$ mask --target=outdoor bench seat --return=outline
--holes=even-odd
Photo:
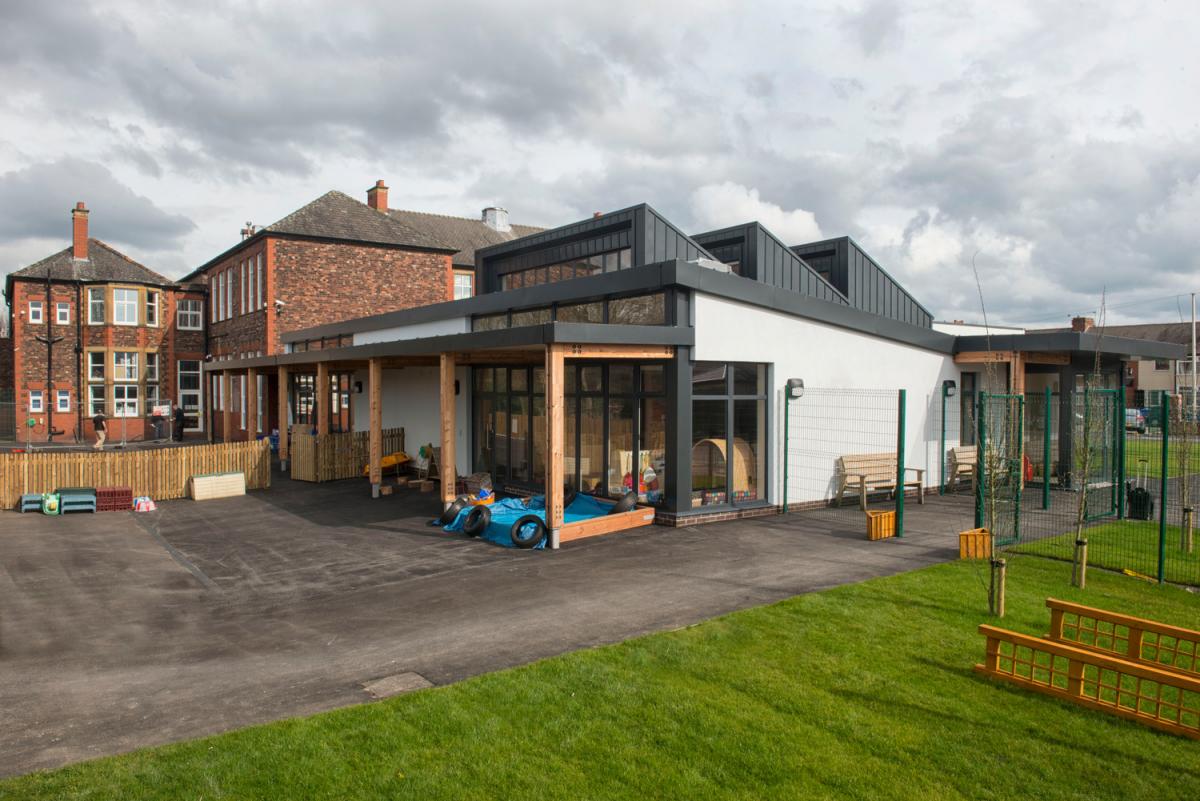
[[[894,494],[897,488],[897,455],[892,453],[842,455],[837,461],[838,505],[841,505],[847,489],[851,487],[857,488],[861,510],[867,510],[867,493],[883,491]],[[917,468],[905,468],[906,474],[915,473],[915,479],[904,479],[903,490],[914,486],[917,490],[919,503],[924,503],[924,470]]]
[[[960,476],[969,476],[974,490],[977,473],[978,452],[976,446],[956,446],[949,449],[947,477],[947,489],[952,490]]]

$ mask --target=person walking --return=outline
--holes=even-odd
[[[175,409],[173,420],[174,429],[173,432],[173,439],[178,442],[183,442],[183,434],[186,422],[186,418],[184,410],[181,405],[177,405]]]
[[[96,450],[102,450],[106,439],[106,418],[103,411],[99,411],[92,420],[97,439],[93,447]]]

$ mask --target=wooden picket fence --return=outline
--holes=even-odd
[[[148,496],[156,501],[187,497],[189,479],[195,475],[225,472],[244,472],[247,489],[262,489],[270,486],[271,462],[269,442],[265,439],[252,442],[214,444],[125,451],[88,452],[45,452],[0,454],[0,509],[11,509],[17,506],[21,495],[50,492],[62,487],[130,487],[134,496]]]
[[[369,460],[369,432],[351,432],[316,435],[307,427],[294,427],[290,444],[290,460],[289,469],[291,478],[304,481],[321,482],[360,477]],[[404,427],[382,429],[382,454],[386,456],[391,453],[404,450],[405,442]]]

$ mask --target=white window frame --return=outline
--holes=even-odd
[[[87,379],[89,383],[96,382],[104,382],[107,373],[106,358],[106,353],[103,351],[88,351],[87,362]],[[100,373],[99,377],[94,376],[94,371],[98,366]]]
[[[238,376],[236,379],[239,385],[238,390],[239,402],[240,422],[242,430],[247,430],[247,424],[248,420],[247,413],[247,397],[248,383],[245,376]]]
[[[118,326],[135,326],[139,324],[140,299],[138,290],[126,287],[114,287],[112,291],[112,303],[113,307],[112,324]],[[127,313],[132,308],[132,321],[120,318],[129,316],[121,313],[123,311]],[[127,299],[128,294],[132,294],[132,300]],[[119,294],[123,299],[118,299]]]
[[[194,395],[196,399],[195,410],[195,426],[191,428],[185,427],[184,431],[203,431],[205,395],[203,385],[202,361],[191,359],[179,359],[177,363],[176,381],[177,395],[177,405],[188,412],[183,400],[185,394]],[[184,389],[182,385],[184,375],[196,377],[197,389]],[[181,370],[185,363],[194,364],[196,369],[185,371]]]
[[[159,380],[159,354],[156,352],[147,352],[145,355],[145,381],[148,383],[157,383]]]
[[[55,307],[56,315],[56,324],[65,326],[70,324],[70,304],[67,302],[57,302]]]
[[[106,295],[106,289],[103,287],[90,287],[88,290],[88,314],[87,321],[89,325],[104,325],[106,321],[108,302]],[[94,313],[97,302],[100,307],[100,315],[98,320],[95,316]]]
[[[113,350],[113,383],[135,383],[140,380],[138,367],[140,361],[138,351],[121,351]],[[117,360],[120,356],[133,357],[131,359]]]
[[[195,299],[180,299],[177,304],[177,329],[182,330],[203,330],[203,301]]]
[[[99,413],[106,413],[108,394],[106,390],[106,384],[101,382],[88,384],[88,408],[89,416],[94,416]],[[99,391],[100,398],[96,399],[97,391]]]
[[[264,270],[263,261],[263,255],[260,251],[256,257],[256,308],[262,308],[265,303]]]
[[[44,324],[45,320],[44,318],[43,301],[34,301],[30,300],[28,304],[28,324]]]
[[[210,318],[210,324],[218,321],[219,295],[219,288],[218,283],[219,279],[219,275],[215,274],[210,277],[209,294]]]
[[[71,412],[70,392],[69,390],[56,390],[56,412]]]
[[[140,399],[140,391],[139,384],[125,382],[112,384],[113,417],[134,418],[139,417]]]
[[[474,275],[470,273],[460,272],[454,272],[454,300],[472,297],[474,293]],[[465,287],[460,287],[460,280],[465,280]],[[460,294],[460,288],[465,288],[466,294]]]
[[[249,310],[249,301],[250,303],[249,292],[250,284],[248,280],[249,263],[245,259],[241,263],[241,270],[240,274],[241,282],[241,314],[246,314]]]
[[[45,409],[44,402],[44,395],[43,390],[30,390],[28,393],[28,413],[44,413]]]
[[[225,273],[224,287],[225,291],[225,319],[230,319],[234,316],[233,303],[233,269],[231,266]]]
[[[145,294],[146,298],[145,311],[145,318],[147,327],[158,327],[160,318],[160,310],[161,301],[159,292],[155,290],[147,290]],[[150,314],[153,309],[153,315]]]

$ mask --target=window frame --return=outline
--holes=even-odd
[[[203,330],[203,300],[191,298],[183,298],[177,301],[176,318],[176,325],[179,330]],[[195,324],[190,324],[191,320],[195,320]]]
[[[721,364],[725,367],[724,392],[696,394],[690,384],[687,388],[689,403],[693,409],[691,416],[694,420],[694,404],[698,401],[722,401],[725,406],[724,437],[726,454],[731,453],[730,441],[735,438],[737,401],[756,401],[762,403],[761,440],[763,452],[761,456],[762,474],[757,477],[756,499],[735,500],[733,496],[733,484],[734,472],[727,457],[725,476],[725,498],[722,502],[704,505],[689,505],[685,511],[700,514],[769,504],[772,470],[770,456],[772,424],[772,413],[770,395],[772,364],[763,362],[743,362],[711,360],[693,362],[693,375],[697,364]],[[736,391],[735,375],[738,367],[753,367],[762,369],[761,392],[749,393],[740,393]],[[694,466],[688,470],[687,481],[688,498],[694,501],[691,472]],[[687,435],[689,451],[695,447],[694,425]]]
[[[45,401],[44,390],[29,390],[27,400],[27,411],[31,414],[40,414],[45,413]]]
[[[112,306],[112,326],[135,327],[141,323],[141,313],[142,297],[137,288],[118,286],[112,288],[110,293]],[[119,310],[123,308],[127,311],[130,306],[132,307],[133,317],[132,321],[118,319],[119,315]],[[132,293],[132,302],[128,299],[118,300],[118,292],[123,295]]]
[[[58,389],[55,394],[55,399],[56,403],[55,408],[56,412],[68,413],[71,411],[70,390],[66,390]]]
[[[64,326],[69,325],[71,316],[70,311],[70,303],[60,301],[55,303],[55,324]]]
[[[109,302],[107,296],[107,288],[102,286],[98,287],[93,286],[88,288],[88,303],[87,324],[102,326],[106,324],[108,313]],[[99,320],[94,314],[97,304],[99,304],[100,310]]]
[[[144,294],[145,300],[144,305],[143,303],[145,324],[148,327],[159,327],[161,315],[161,292],[157,290],[153,290],[147,289]],[[153,315],[150,313],[153,308]]]
[[[111,351],[113,368],[112,375],[112,383],[137,383],[141,381],[141,377],[139,373],[139,365],[141,361],[138,357],[140,352],[135,350],[120,350],[115,349]],[[133,356],[132,361],[126,360],[124,364],[118,364],[117,356]]]
[[[28,303],[28,324],[33,325],[44,325],[45,321],[44,313],[44,302],[40,300],[30,300]]]
[[[112,390],[113,417],[130,419],[140,417],[141,385],[135,382],[115,382],[110,385]],[[123,398],[118,398],[118,394],[124,394]],[[129,397],[131,389],[133,397]],[[132,409],[129,408],[132,402]]]

